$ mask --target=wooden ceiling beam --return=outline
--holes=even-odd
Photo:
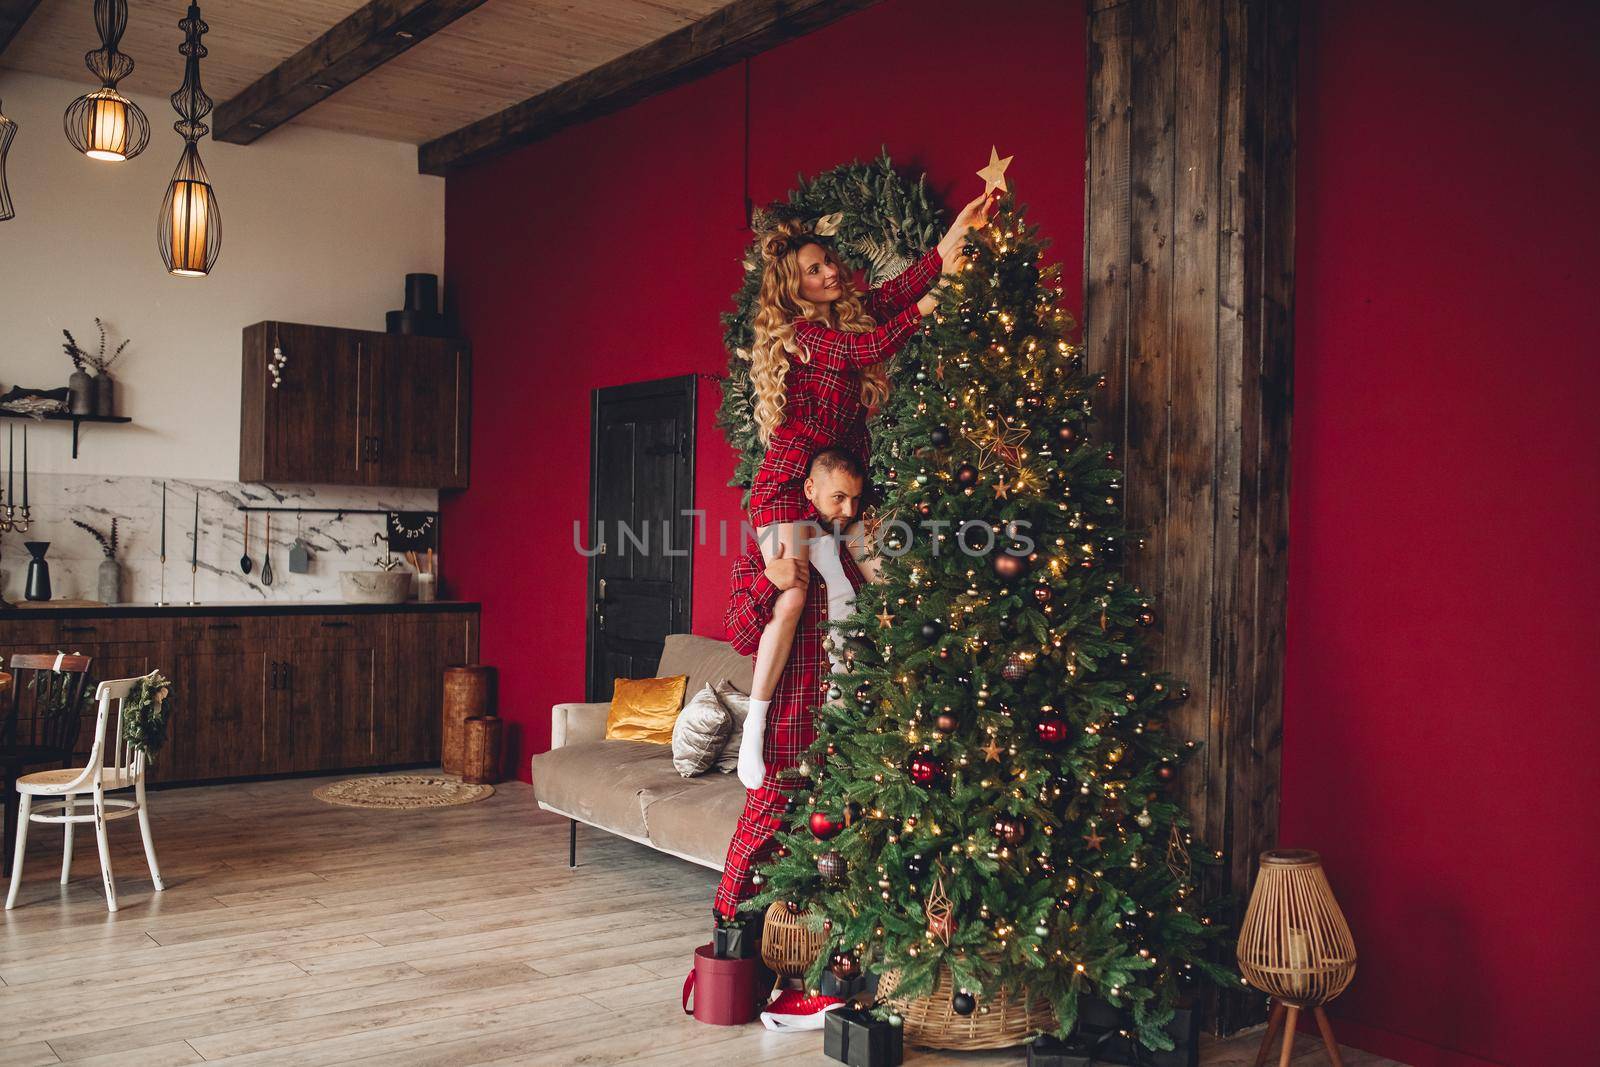
[[[511,107],[419,146],[419,172],[436,176],[486,160],[541,139],[565,127],[615,111],[813,31],[854,12],[871,6],[880,0],[737,0],[707,17]]]
[[[0,0],[0,54],[4,53],[6,49],[39,4],[41,0]]]
[[[238,94],[216,107],[214,139],[230,143],[249,144],[480,6],[485,0],[372,0]]]

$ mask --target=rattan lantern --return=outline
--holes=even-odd
[[[18,128],[17,123],[7,118],[0,107],[0,222],[12,219],[15,215],[14,205],[9,192],[6,177],[6,166],[8,151]]]
[[[180,277],[203,277],[210,272],[220,251],[221,219],[215,193],[198,152],[197,142],[210,128],[202,119],[212,110],[213,102],[200,85],[199,60],[208,54],[200,38],[208,29],[197,4],[190,3],[186,17],[178,23],[186,38],[178,50],[185,58],[184,82],[170,99],[180,118],[173,127],[185,140],[184,149],[164,197],[158,223],[158,248],[168,272]]]
[[[102,82],[102,87],[78,98],[69,105],[64,116],[64,133],[74,148],[91,158],[108,161],[122,161],[138,155],[148,144],[150,133],[149,122],[139,107],[118,92],[117,84],[134,70],[134,61],[117,47],[127,26],[128,16],[126,0],[94,0],[94,18],[103,47],[85,54],[86,67]]]
[[[1282,1029],[1283,1040],[1280,1064],[1288,1064],[1299,1014],[1304,1008],[1312,1009],[1331,1061],[1338,1067],[1343,1067],[1323,1005],[1340,995],[1349,985],[1356,971],[1357,955],[1351,933],[1335,899],[1316,852],[1307,850],[1275,850],[1262,853],[1257,880],[1240,931],[1236,949],[1241,974],[1250,985],[1268,994],[1275,1001],[1257,1064],[1264,1061],[1269,1047]]]

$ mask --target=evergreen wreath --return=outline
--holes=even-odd
[[[870,286],[900,274],[940,238],[944,227],[942,210],[931,201],[923,175],[913,182],[896,171],[885,147],[879,157],[866,165],[857,160],[836,167],[809,180],[800,174],[787,202],[777,201],[755,212],[752,226],[755,236],[743,259],[744,283],[734,298],[735,310],[723,313],[724,344],[730,356],[717,421],[739,458],[731,485],[744,488],[743,506],[765,451],[755,424],[750,352],[753,341],[753,321],[762,278],[761,241],[782,220],[803,219],[852,270],[865,271]],[[919,342],[913,338],[896,361],[913,359]]]
[[[153,761],[156,753],[165,745],[170,705],[166,702],[170,692],[170,681],[157,670],[138,679],[122,703],[121,712],[121,732],[122,740],[144,755],[147,760]]]

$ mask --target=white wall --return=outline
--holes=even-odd
[[[382,330],[384,312],[402,306],[404,273],[444,271],[444,181],[417,173],[415,146],[289,125],[246,147],[202,140],[200,148],[222,210],[223,240],[217,266],[207,279],[182,279],[167,275],[155,243],[159,206],[183,144],[170,125],[177,118],[165,96],[131,94],[152,122],[151,144],[138,158],[118,164],[91,161],[71,149],[62,131],[62,111],[90,85],[0,69],[0,100],[5,114],[20,125],[6,168],[18,216],[0,224],[0,388],[65,386],[71,367],[60,345],[65,327],[86,347],[96,343],[95,315],[107,320],[115,340],[133,339],[112,375],[118,379],[117,413],[134,418],[127,426],[84,426],[79,460],[70,459],[70,424],[34,424],[28,436],[34,471],[237,480],[242,327],[265,318]]]

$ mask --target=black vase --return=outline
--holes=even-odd
[[[25,542],[24,546],[31,556],[27,569],[25,590],[26,599],[32,601],[48,601],[51,596],[51,585],[48,565],[44,557],[50,542]]]

